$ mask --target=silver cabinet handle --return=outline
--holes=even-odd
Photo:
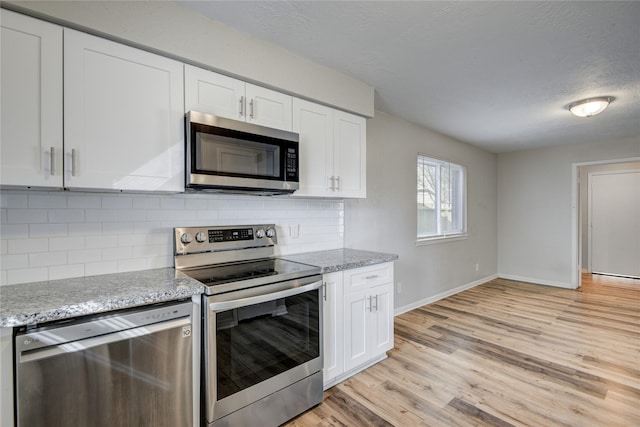
[[[327,301],[327,283],[325,282],[324,281],[322,285],[323,291],[323,297],[324,301]]]
[[[378,311],[378,295],[375,295],[375,311]]]
[[[335,191],[335,177],[333,176],[332,175],[329,179],[330,183],[331,181],[330,187],[329,185],[330,190]]]
[[[252,99],[249,104],[250,110],[250,118],[253,119],[254,119],[254,100]]]
[[[335,178],[336,180],[336,190],[340,191],[341,181],[341,177],[339,176]]]
[[[53,147],[50,147],[50,175],[53,176],[55,175],[55,147],[51,146]]]
[[[380,277],[377,275],[369,275],[371,276],[366,276],[365,279],[369,280],[374,279]]]
[[[72,149],[71,152],[71,175],[76,177],[77,165],[76,163],[77,153],[76,149]]]
[[[241,96],[240,99],[239,103],[240,107],[239,112],[240,117],[243,117],[244,113],[244,96]]]

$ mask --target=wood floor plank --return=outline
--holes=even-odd
[[[397,316],[395,320],[395,346],[386,359],[327,391],[324,402],[286,425],[291,427],[326,426],[495,426],[640,427],[640,280],[583,275],[583,287],[576,291],[502,279],[497,279],[436,302]]]

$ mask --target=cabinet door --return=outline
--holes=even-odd
[[[72,188],[142,191],[184,191],[184,142],[183,120],[184,112],[183,67],[182,63],[127,46],[72,30],[64,29],[64,78],[65,186]]]
[[[189,65],[185,65],[184,69],[185,75],[185,111],[195,111],[212,114],[218,116],[238,120],[245,121],[245,82],[210,71]]]
[[[336,110],[334,114],[334,144],[333,167],[336,180],[337,195],[343,197],[366,198],[366,120],[362,117]]]
[[[245,93],[246,93],[247,105],[246,121],[259,125],[287,131],[292,131],[292,97],[288,95],[261,87],[250,84],[246,84]]]
[[[62,117],[63,88],[62,65],[62,27],[2,9],[0,13],[1,31],[1,62],[0,152],[0,186],[62,187],[62,144],[63,140]]]
[[[333,109],[303,100],[294,98],[293,103],[293,131],[300,134],[300,156],[299,160],[300,170],[300,189],[293,194],[297,196],[322,196],[327,197],[333,195],[328,182],[333,174],[332,166],[333,162]]]
[[[394,344],[393,331],[393,283],[389,283],[372,288],[371,290],[372,304],[372,324],[370,329],[371,337],[371,356],[372,358],[382,354],[393,348]]]
[[[324,299],[323,303],[324,349],[324,380],[325,384],[329,382],[343,372],[343,330],[344,326],[343,321],[342,298],[342,271],[323,275],[323,295]]]
[[[347,371],[360,365],[366,362],[370,359],[369,343],[370,339],[370,333],[371,303],[370,294],[366,291],[353,293],[344,295],[344,326],[345,330],[344,341],[344,370]]]

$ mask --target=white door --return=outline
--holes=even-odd
[[[245,121],[245,82],[207,70],[189,65],[184,65],[185,79],[185,111],[196,111],[215,115],[221,117]]]
[[[281,130],[292,131],[292,97],[288,95],[258,86],[247,83],[245,89],[247,104],[246,121],[255,124]]]
[[[600,273],[634,277],[640,277],[640,170],[631,172],[599,174],[590,174],[591,238],[591,270],[596,273]]]
[[[82,188],[138,191],[184,191],[184,111],[183,64],[157,55],[77,31],[64,29],[64,103],[65,161],[65,187]]]
[[[62,187],[63,131],[62,104],[63,100],[62,53],[62,27],[2,9],[0,13],[1,21],[1,35],[0,62],[1,66],[0,149],[0,185],[8,186]]]
[[[369,342],[371,315],[370,297],[369,290],[364,291],[351,293],[344,295],[344,325],[345,330],[344,341],[344,368],[345,372],[350,370],[370,360]]]
[[[373,298],[373,304],[372,313],[374,313],[374,319],[375,326],[371,328],[372,338],[371,343],[372,347],[371,354],[371,358],[380,355],[393,348],[393,282],[375,287],[371,290]]]
[[[342,272],[336,272],[323,275],[323,309],[324,363],[324,379],[325,383],[329,382],[343,372],[343,331],[344,325],[343,320],[342,287]]]
[[[339,197],[351,197],[366,198],[366,122],[364,118],[340,111],[334,111],[334,156],[333,156],[336,192]]]
[[[294,193],[294,196],[332,196],[329,184],[329,179],[333,174],[332,166],[333,162],[333,109],[303,100],[295,98],[293,102],[293,131],[299,133],[300,139],[299,145],[300,149],[299,159],[300,181],[300,189]]]

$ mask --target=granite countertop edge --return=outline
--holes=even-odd
[[[280,257],[288,260],[317,266],[321,268],[321,273],[324,274],[389,262],[399,259],[398,254],[385,253],[353,249],[346,248],[344,249],[328,250],[288,255],[282,255]]]
[[[171,267],[133,272],[119,273],[4,286],[0,287],[0,327],[19,327],[130,308],[192,297],[205,292],[205,286],[198,281]],[[280,258],[320,267],[323,274],[363,267],[396,260],[399,255],[351,249],[336,249],[288,255],[280,255]]]

